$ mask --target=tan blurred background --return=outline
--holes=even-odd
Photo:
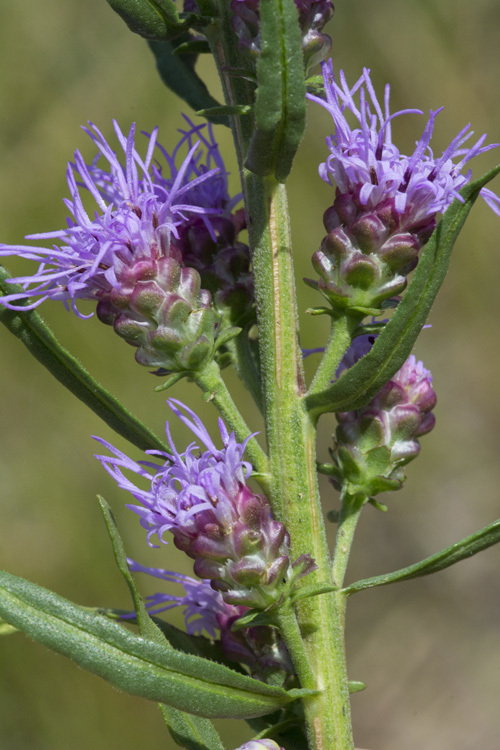
[[[26,234],[64,226],[65,166],[77,146],[89,158],[94,154],[79,126],[91,119],[109,136],[113,117],[127,130],[133,120],[145,131],[159,123],[161,143],[172,148],[183,108],[160,83],[146,42],[131,34],[103,0],[18,0],[14,3],[0,3],[0,240],[18,244]],[[439,399],[436,430],[423,440],[422,456],[409,468],[407,488],[387,500],[391,510],[385,515],[367,507],[361,522],[349,575],[351,581],[412,563],[500,517],[500,439],[498,290],[500,282],[500,221],[478,204],[456,249],[452,268],[416,352],[433,371]],[[359,594],[351,602],[348,619],[348,650],[350,678],[366,681],[368,690],[352,697],[356,745],[377,750],[497,750],[500,746],[500,549],[493,549],[436,577]],[[125,509],[126,495],[117,490],[95,459],[91,434],[101,435],[140,457],[67,392],[4,329],[0,331],[2,366],[0,370],[0,566],[86,605],[129,606],[128,595],[116,569],[94,496],[99,491],[112,503],[130,554],[141,562],[189,572],[189,564],[170,547],[150,551],[135,516]],[[496,0],[348,0],[339,0],[330,30],[334,40],[335,65],[353,80],[366,65],[379,87],[392,82],[392,108],[446,106],[436,129],[434,147],[438,154],[469,120],[478,135],[487,130],[492,141],[500,141],[500,6]],[[51,652],[17,635],[0,641],[0,750],[96,750],[173,747],[155,705],[119,693]],[[41,311],[60,338],[108,388],[160,435],[167,413],[164,394],[153,394],[154,378],[134,363],[132,350],[95,320],[81,321],[50,302]],[[289,182],[298,278],[311,274],[309,258],[322,238],[321,216],[333,193],[317,176],[317,163],[325,158],[324,137],[331,129],[326,113],[311,109],[306,138]],[[402,149],[409,151],[426,120],[411,116],[394,127]],[[303,315],[303,346],[324,344],[325,321]],[[173,390],[215,425],[214,415],[194,391],[180,384]],[[237,733],[235,723],[220,723],[230,749],[252,735]],[[300,309],[319,303],[313,292],[299,282]],[[325,417],[319,439],[321,455],[326,455],[332,423]],[[218,133],[237,187],[228,131]],[[495,156],[487,153],[473,168],[477,176],[495,163]],[[333,507],[333,491],[324,483],[325,508]],[[211,87],[217,87],[213,68],[204,64]],[[258,430],[247,397],[244,412]],[[182,446],[187,434],[177,431]],[[155,589],[144,581],[144,593]]]

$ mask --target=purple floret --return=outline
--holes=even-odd
[[[334,121],[335,133],[327,141],[331,154],[319,168],[320,176],[327,182],[334,182],[339,194],[350,195],[359,208],[375,211],[389,200],[394,211],[402,217],[402,227],[420,224],[436,213],[445,211],[455,197],[463,201],[458,192],[470,179],[470,170],[462,173],[467,164],[476,156],[493,148],[498,144],[483,145],[487,135],[482,135],[470,148],[464,145],[473,135],[469,125],[463,128],[439,157],[435,157],[429,145],[437,115],[441,110],[431,111],[423,133],[412,155],[403,155],[392,141],[391,121],[404,114],[423,112],[415,109],[407,109],[391,114],[389,108],[390,86],[386,85],[383,106],[379,103],[367,69],[353,86],[349,86],[341,70],[338,84],[335,80],[331,60],[323,65],[326,100],[313,95],[308,97],[327,109]],[[496,213],[500,213],[499,198],[486,189],[482,195]],[[352,128],[347,118],[350,113],[357,121],[357,126]]]
[[[241,614],[238,608],[225,603],[220,593],[213,590],[208,580],[195,579],[189,576],[159,568],[145,567],[132,560],[128,559],[129,570],[133,573],[140,572],[170,583],[180,584],[185,590],[184,596],[179,596],[163,593],[157,593],[146,597],[146,606],[150,615],[156,615],[162,612],[178,607],[182,608],[188,634],[199,635],[204,631],[212,638],[220,637],[221,622],[230,617],[236,617]]]

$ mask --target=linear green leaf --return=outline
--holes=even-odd
[[[428,314],[446,274],[452,249],[470,210],[478,196],[481,188],[500,172],[500,164],[475,182],[462,189],[461,194],[465,202],[455,200],[446,212],[423,251],[409,286],[391,319],[377,339],[371,351],[357,363],[343,376],[329,387],[318,392],[310,392],[305,399],[307,408],[318,415],[328,411],[342,412],[359,408],[367,403],[402,365],[408,356],[427,318]]]
[[[293,0],[260,0],[260,18],[261,50],[257,65],[257,91],[255,107],[255,128],[246,159],[246,166],[255,173],[262,176],[274,174],[277,180],[283,182],[289,174],[295,154],[305,129],[306,107],[303,59],[297,9]]]
[[[287,691],[267,685],[209,660],[175,651],[135,634],[100,615],[78,606],[39,586],[2,571],[0,575],[0,617],[35,640],[69,657],[81,667],[97,674],[117,688],[153,701],[167,704],[181,710],[188,705],[196,715],[212,718],[249,718],[271,713],[295,699],[309,695],[311,691],[295,690]]]
[[[455,544],[411,566],[383,575],[358,581],[343,589],[343,593],[350,594],[369,588],[386,585],[432,574],[440,571],[474,555],[500,542],[500,519],[477,532]]]
[[[83,366],[58,341],[43,319],[34,311],[12,311],[0,305],[0,322],[27,347],[31,354],[61,383],[92,410],[112,429],[142,450],[155,449],[169,452],[166,446],[113,396],[97,382]],[[0,266],[0,295],[23,291],[18,285],[7,284],[6,279],[10,277],[4,267]]]
[[[179,55],[175,53],[178,47],[188,42],[190,38],[187,33],[172,41],[150,41],[149,45],[155,57],[158,71],[164,84],[191,107],[195,111],[221,107],[220,103],[209,93],[205,84],[193,69],[198,55],[192,53]],[[207,114],[207,119],[214,124],[222,124],[229,127],[229,121],[227,116],[221,114],[212,116]]]
[[[173,738],[179,745],[187,750],[225,750],[211,720],[198,716],[191,716],[176,708],[163,704],[159,704],[166,724]],[[152,620],[136,587],[135,582],[129,570],[124,546],[111,510],[107,502],[101,496],[98,499],[112,544],[116,562],[128,586],[133,599],[138,622],[141,635],[162,645],[166,648],[171,647],[164,634]]]

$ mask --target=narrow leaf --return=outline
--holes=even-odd
[[[455,200],[446,212],[423,251],[409,286],[391,319],[377,339],[371,351],[351,368],[344,376],[327,388],[317,393],[311,392],[305,399],[307,408],[318,415],[328,411],[342,412],[357,409],[368,403],[371,399],[402,365],[407,358],[426,320],[432,305],[446,274],[453,246],[478,195],[481,188],[500,172],[500,165],[461,190],[465,203]]]
[[[58,341],[50,329],[36,312],[32,310],[24,312],[10,310],[0,305],[0,322],[27,347],[31,354],[59,381],[101,418],[113,430],[142,450],[153,449],[169,452],[165,445],[115,398],[94,379],[89,373]],[[6,270],[0,265],[0,294],[8,294],[23,290],[17,285],[7,284],[6,279],[10,277]]]
[[[255,109],[255,128],[246,159],[246,166],[253,172],[262,176],[274,174],[277,180],[283,182],[290,172],[293,160],[305,128],[306,108],[304,71],[301,38],[296,5],[293,0],[261,0],[259,8],[260,12],[261,50],[257,65],[257,91]]]
[[[244,674],[247,674],[239,665],[226,658],[222,650],[220,641],[213,641],[203,636],[190,635],[158,617],[154,616],[150,616],[155,625],[161,630],[170,645],[174,648],[185,653],[203,657],[219,663],[223,664]],[[123,615],[127,614],[128,610],[99,607],[91,610],[102,614],[114,621],[122,621]],[[128,622],[136,624],[137,618],[130,618]]]
[[[139,636],[99,615],[76,605],[37,585],[3,572],[0,576],[0,617],[32,638],[69,657],[81,667],[97,674],[117,688],[153,701],[167,704],[181,710],[187,706],[197,715],[212,718],[248,718],[271,713],[295,699],[311,694],[311,691],[297,690],[288,691],[267,685],[214,662],[179,652]]]
[[[343,589],[344,593],[351,594],[361,590],[390,584],[432,574],[438,572],[478,553],[500,542],[500,519],[477,532],[455,544],[413,565],[388,574],[358,581]]]
[[[168,647],[170,646],[164,635],[153,622],[136,587],[135,582],[129,570],[125,549],[117,527],[113,514],[109,505],[103,497],[98,496],[98,501],[102,511],[107,529],[113,548],[116,563],[128,587],[132,597],[139,627],[141,633],[144,637]]]
[[[212,97],[204,83],[195,72],[194,67],[197,58],[197,54],[185,54],[179,55],[175,54],[177,48],[189,41],[189,35],[185,34],[173,41],[159,42],[150,40],[149,45],[155,57],[158,71],[164,84],[191,107],[195,111],[221,106],[219,102]],[[229,126],[228,118],[224,115],[206,116],[213,123]]]
[[[187,750],[225,750],[216,731],[210,720],[199,716],[190,716],[176,708],[163,704],[159,704],[165,722],[173,738],[179,745]],[[152,620],[136,587],[135,582],[130,572],[123,543],[110,508],[107,502],[100,495],[98,499],[112,544],[117,565],[125,580],[132,596],[141,635],[163,645],[168,649],[171,645],[160,628]]]

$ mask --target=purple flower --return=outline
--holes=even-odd
[[[230,618],[241,616],[240,608],[225,603],[220,593],[213,590],[209,581],[195,579],[185,575],[159,568],[145,567],[132,560],[128,559],[129,568],[132,573],[141,572],[170,583],[180,584],[184,588],[185,596],[177,596],[165,593],[157,593],[146,598],[146,606],[150,615],[156,616],[162,612],[178,607],[182,608],[188,634],[199,635],[204,631],[212,638],[220,637],[221,623]]]
[[[385,90],[383,106],[379,103],[367,69],[351,89],[341,71],[338,84],[334,79],[331,61],[323,66],[326,100],[310,94],[310,99],[320,104],[328,110],[334,122],[335,133],[327,142],[331,153],[319,169],[321,178],[336,185],[335,203],[325,212],[324,221],[328,233],[313,259],[313,264],[320,277],[319,281],[307,281],[323,293],[334,307],[365,315],[380,311],[383,302],[400,294],[405,289],[407,274],[417,265],[419,249],[427,242],[435,227],[437,214],[445,211],[455,198],[462,199],[458,191],[470,181],[471,170],[463,171],[474,157],[493,148],[496,144],[484,145],[486,135],[481,136],[470,148],[465,146],[473,134],[469,125],[459,132],[440,157],[435,157],[429,145],[436,117],[440,110],[431,112],[423,133],[412,155],[402,154],[392,140],[391,127],[393,118],[410,113],[421,113],[420,110],[408,109],[391,114],[389,108],[389,85]],[[500,199],[488,190],[483,190],[482,195],[495,212],[500,214]],[[358,122],[352,128],[347,116]]]
[[[241,444],[237,442],[234,433],[229,434],[221,419],[219,425],[223,447],[217,448],[199,418],[187,407],[177,400],[169,399],[167,403],[179,419],[188,426],[206,450],[202,452],[194,442],[181,455],[172,440],[168,424],[166,429],[172,455],[148,452],[165,460],[164,465],[136,463],[105,441],[100,440],[115,456],[97,456],[120,487],[130,492],[141,505],[128,505],[140,518],[150,544],[153,536],[165,544],[164,534],[168,531],[173,535],[175,545],[195,560],[194,570],[201,578],[210,579],[215,590],[220,590],[227,603],[262,608],[270,606],[286,593],[298,578],[314,569],[314,564],[309,556],[301,556],[292,564],[289,558],[289,538],[285,526],[272,518],[271,510],[266,498],[253,492],[245,483],[252,471],[251,465],[242,458],[250,436]],[[123,469],[134,472],[147,481],[143,490],[125,476]],[[152,476],[145,466],[154,469]]]
[[[470,180],[471,172],[461,173],[468,162],[476,156],[493,148],[499,144],[483,145],[486,138],[485,133],[470,147],[463,146],[473,135],[469,125],[462,129],[439,157],[435,158],[429,145],[437,115],[441,110],[431,111],[427,125],[412,155],[403,155],[392,141],[391,123],[394,118],[409,113],[423,114],[419,109],[407,109],[391,114],[389,108],[390,86],[386,85],[383,108],[379,103],[367,68],[351,89],[341,70],[338,84],[334,79],[332,60],[323,66],[326,100],[309,94],[309,98],[325,107],[332,116],[336,133],[326,140],[331,153],[326,162],[320,166],[320,176],[327,182],[334,181],[339,195],[349,196],[358,209],[376,211],[390,202],[390,207],[400,219],[400,229],[419,225],[438,212],[444,212],[454,198],[462,199],[458,191]],[[352,129],[346,117],[347,112],[353,115],[360,125]],[[499,213],[497,197],[496,209]]]
[[[53,248],[0,245],[0,257],[15,254],[41,263],[35,275],[10,279],[23,285],[25,291],[1,297],[0,302],[11,309],[33,309],[46,299],[61,300],[81,318],[76,302],[81,299],[96,300],[98,318],[136,348],[136,359],[141,365],[159,367],[161,372],[183,372],[198,370],[215,356],[219,335],[229,338],[237,332],[229,330],[244,316],[253,322],[253,283],[247,246],[236,241],[237,233],[245,223],[230,214],[239,197],[230,200],[227,188],[227,174],[210,126],[193,126],[186,117],[189,126],[171,155],[156,142],[157,129],[148,137],[146,154],[143,159],[135,148],[135,125],[126,138],[115,122],[115,130],[123,156],[124,164],[94,124],[85,129],[97,148],[98,154],[91,165],[86,165],[80,153],[75,151],[75,163],[68,165],[67,176],[71,199],[65,201],[72,214],[65,230],[30,236],[29,239],[58,241]],[[97,206],[92,215],[84,208],[84,192]],[[26,306],[29,296],[39,297]],[[187,149],[187,154],[182,161],[179,154]],[[217,295],[214,306],[211,290]]]
[[[79,299],[109,300],[112,294],[117,298],[128,298],[131,279],[151,277],[164,259],[182,260],[174,244],[180,229],[192,216],[200,216],[210,227],[209,216],[220,214],[227,199],[226,174],[214,141],[203,139],[206,152],[204,160],[200,148],[199,128],[193,128],[184,135],[171,156],[156,142],[157,128],[149,137],[145,158],[136,151],[134,124],[126,138],[115,121],[115,132],[125,161],[124,165],[97,127],[91,124],[84,129],[97,147],[98,154],[91,165],[86,165],[80,151],[74,153],[75,162],[68,164],[67,177],[70,196],[65,203],[71,214],[66,229],[27,236],[32,240],[54,240],[58,243],[50,248],[38,246],[0,246],[0,256],[17,255],[41,263],[35,275],[15,278],[10,281],[22,284],[26,292],[6,296],[1,299],[2,304],[13,309],[32,309],[46,299],[61,300],[83,318],[75,303]],[[91,214],[85,210],[82,189],[95,201],[96,207]],[[161,166],[152,160],[158,150],[164,157],[170,174],[164,175]],[[187,144],[188,152],[180,166],[176,166],[179,150]],[[27,306],[21,302],[32,295],[39,298]]]

